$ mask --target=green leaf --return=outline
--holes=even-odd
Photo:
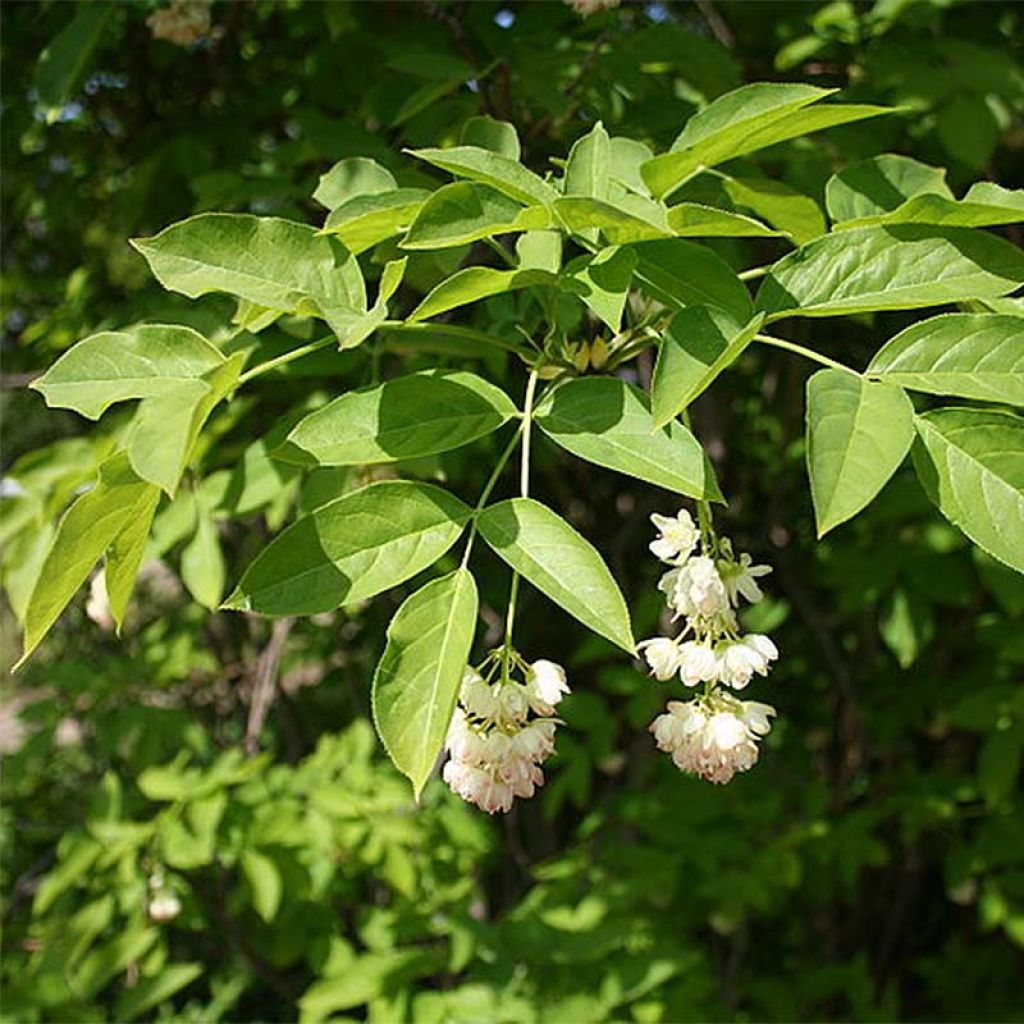
[[[141,977],[132,987],[121,990],[116,1001],[113,1016],[120,1021],[132,1021],[147,1011],[165,1002],[204,973],[204,966],[199,963],[165,964],[154,977]]]
[[[324,174],[320,176],[318,186],[311,198],[329,210],[333,210],[352,198],[387,192],[396,189],[397,184],[392,174],[374,160],[361,157],[349,157],[339,161]]]
[[[208,512],[200,506],[198,510],[198,520],[195,534],[183,551],[181,557],[181,572],[182,580],[193,598],[204,607],[215,611],[219,606],[224,593],[226,570],[216,525]]]
[[[520,158],[520,144],[516,130],[513,124],[484,115],[469,118],[463,126],[460,137],[460,146],[490,151],[514,162],[518,162]]]
[[[101,465],[99,479],[95,486],[77,499],[61,520],[29,600],[24,623],[24,651],[18,665],[23,663],[43,638],[109,546],[127,525],[144,514],[153,499],[153,486],[138,478],[130,467],[126,453],[120,452],[112,456]]]
[[[488,297],[523,288],[541,285],[557,286],[558,280],[556,276],[540,270],[514,270],[502,271],[484,267],[470,267],[458,271],[436,286],[407,317],[407,322],[416,322],[427,319],[447,311]]]
[[[895,336],[876,354],[866,372],[913,390],[1024,406],[1024,319],[1010,315],[955,313],[937,316],[913,325]]]
[[[807,384],[807,465],[819,537],[858,513],[878,494],[906,456],[913,440],[913,405],[900,387],[888,383],[867,381],[852,373],[825,368],[812,375]]]
[[[686,201],[669,208],[667,215],[668,225],[677,237],[764,237],[777,236],[781,233],[756,220],[737,213]]]
[[[555,275],[561,270],[562,254],[562,234],[556,230],[540,230],[523,233],[517,240],[516,249],[520,270],[540,270]]]
[[[263,218],[245,214],[204,213],[174,224],[151,238],[132,240],[133,246],[145,257],[155,277],[166,288],[194,298],[213,292],[226,292],[263,306],[288,312],[301,312],[310,301],[318,308],[345,307],[365,311],[366,301],[363,279],[355,258],[337,239],[321,234],[307,225],[277,218]]]
[[[637,388],[615,377],[589,377],[571,380],[549,392],[536,407],[535,419],[538,426],[562,447],[583,459],[687,496],[720,501],[721,497],[713,472],[699,443],[686,427],[676,421],[657,430],[650,412],[646,395]]]
[[[674,418],[705,390],[719,374],[735,361],[751,341],[763,322],[763,315],[757,315],[744,326],[727,313],[713,307],[691,306],[678,312],[663,337],[652,381],[651,397],[654,426],[662,427]]]
[[[731,313],[738,319],[745,321],[752,315],[752,303],[747,289],[734,272],[720,257],[704,246],[681,239],[673,238],[639,243],[633,247],[640,258],[636,273],[655,297],[676,309],[689,305],[704,304],[717,307]]]
[[[591,239],[594,230],[600,230],[609,243],[615,245],[671,237],[671,232],[666,221],[664,208],[639,196],[633,196],[628,209],[624,198],[614,202],[584,197],[572,196],[557,199],[553,205],[559,221],[570,231]]]
[[[626,137],[615,137],[610,140],[610,176],[612,181],[622,186],[631,192],[649,198],[650,193],[641,173],[641,166],[654,157],[651,149],[643,142]]]
[[[146,397],[140,403],[128,441],[128,453],[132,467],[140,477],[159,486],[173,497],[182,474],[190,460],[195,443],[212,410],[235,388],[246,357],[246,352],[237,352],[200,380],[177,382],[162,394]]]
[[[32,387],[43,395],[49,407],[70,408],[91,419],[97,419],[111,404],[134,399],[161,396],[169,389],[183,382],[193,382],[224,363],[224,357],[216,347],[191,328],[171,325],[142,325],[125,331],[103,332],[90,336],[66,351]]]
[[[279,870],[271,858],[253,848],[249,848],[242,851],[240,858],[240,866],[252,892],[254,909],[264,922],[269,923],[275,919],[282,897],[282,880]]]
[[[634,654],[635,644],[624,598],[599,553],[565,521],[549,508],[530,498],[514,498],[488,507],[478,517],[478,528],[482,537],[510,566],[562,608],[592,630],[628,652]]]
[[[1019,732],[1004,729],[988,736],[980,751],[977,768],[978,786],[987,806],[995,807],[1013,797],[1020,772],[1024,749]]]
[[[603,200],[609,198],[611,152],[609,136],[599,120],[591,131],[577,140],[571,148],[566,166],[563,193],[568,196],[580,196]]]
[[[314,614],[361,602],[416,575],[437,560],[456,542],[471,511],[453,495],[433,485],[398,480],[375,483],[328,503],[288,527],[261,552],[245,572],[237,588],[223,607],[269,615]]]
[[[494,151],[474,146],[460,146],[446,149],[433,148],[405,151],[417,158],[449,172],[456,176],[480,183],[498,191],[523,205],[551,203],[558,196],[554,188],[516,161]]]
[[[414,221],[431,194],[424,189],[404,188],[391,191],[358,196],[349,200],[332,210],[327,219],[323,232],[334,236],[356,256],[388,238],[406,231]]]
[[[913,448],[915,469],[928,495],[946,517],[980,547],[1018,572],[1024,573],[1024,419],[1008,413],[970,408],[944,408],[915,417],[918,439]]]
[[[157,928],[147,927],[137,921],[103,943],[96,946],[80,961],[68,978],[69,985],[80,1000],[89,1001],[130,964],[140,961],[161,935]]]
[[[423,204],[401,243],[402,248],[412,250],[450,248],[498,234],[549,227],[550,215],[545,209],[536,207],[524,209],[515,201],[488,186],[469,182],[458,182],[440,188]]]
[[[758,83],[741,87],[720,97],[690,119],[669,153],[653,158],[640,169],[654,196],[663,197],[671,193],[701,168],[709,167],[780,142],[842,124],[890,113],[890,108],[865,105],[837,105],[803,109],[836,91],[798,84],[779,83]]]
[[[600,320],[617,334],[621,328],[622,316],[637,261],[635,250],[609,246],[591,257],[582,257],[567,268],[571,277],[579,286],[578,295]]]
[[[837,225],[837,230],[869,225],[911,223],[971,227],[999,226],[1024,221],[1024,190],[1007,190],[991,183],[977,183],[961,201],[939,195],[928,194],[915,196],[890,212],[873,216],[862,217]]]
[[[730,199],[735,203],[750,210],[779,230],[791,235],[797,245],[804,245],[826,232],[825,218],[815,200],[791,188],[783,183],[761,178],[735,178],[723,176],[723,186]]]
[[[946,171],[919,162],[908,157],[894,154],[883,154],[848,166],[833,176],[826,185],[826,205],[831,221],[837,223],[885,214],[898,208],[911,197],[926,193],[953,198],[945,181]]]
[[[963,228],[932,228],[913,225],[857,228],[823,237],[790,254],[774,265],[757,293],[756,308],[767,313],[768,322],[789,315],[817,317],[881,310],[908,309],[1008,294],[1024,280],[1024,254],[1009,243],[992,235]]]
[[[411,374],[344,395],[301,420],[290,432],[284,445],[274,455],[288,461],[326,465],[355,465],[383,463],[425,456],[461,447],[497,429],[517,414],[516,407],[501,390],[471,372],[439,369]]]
[[[111,613],[120,631],[127,607],[145,552],[160,495],[159,488],[151,485],[147,497],[143,497],[135,507],[135,515],[114,538],[106,554],[105,569],[105,581]]]
[[[473,641],[478,611],[477,589],[471,574],[463,567],[429,583],[406,599],[397,611],[387,631],[387,644],[373,680],[372,703],[375,725],[386,750],[398,769],[411,780],[417,801],[435,765],[445,739]]]
[[[47,120],[51,122],[79,84],[100,41],[105,24],[116,4],[106,2],[93,2],[75,6],[72,17],[41,53],[35,70],[34,83],[39,103],[48,108]]]

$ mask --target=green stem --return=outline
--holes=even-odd
[[[522,435],[523,431],[521,423],[502,452],[484,487],[474,508],[470,523],[470,530],[462,562],[463,569],[467,566],[475,537],[477,532],[476,517],[485,505],[491,493]]]
[[[771,268],[771,264],[752,268],[741,272],[737,275],[740,280],[744,281],[756,279],[766,275]]]
[[[282,354],[261,364],[242,374],[239,379],[239,384],[243,384],[271,370],[303,357],[337,342],[335,335],[331,334],[308,344]]]
[[[518,269],[519,264],[510,252],[496,239],[492,237],[486,237],[481,240],[502,258],[508,267],[512,269]]]
[[[529,376],[524,401],[524,406],[521,430],[522,436],[520,487],[522,497],[527,498],[529,491],[530,455],[531,433],[534,401],[539,374],[539,366],[533,369]],[[504,647],[503,680],[507,681],[509,660],[512,650],[512,641],[519,585],[519,572],[513,569],[506,615]]]
[[[793,352],[827,367],[844,371],[858,377],[862,377],[859,372],[844,364],[794,342],[764,334],[755,334],[754,340],[774,347]]]

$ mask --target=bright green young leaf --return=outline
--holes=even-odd
[[[248,848],[242,851],[239,861],[243,873],[252,893],[254,909],[264,922],[269,923],[275,919],[281,901],[283,886],[279,870],[271,858],[255,849]]]
[[[174,224],[151,238],[132,240],[133,246],[145,257],[153,273],[164,287],[192,298],[214,292],[226,292],[269,308],[294,312],[310,302],[323,309],[338,306],[359,310],[367,308],[362,276],[354,257],[337,239],[321,234],[310,226],[277,218],[263,218],[245,214],[203,213]]]
[[[838,223],[886,214],[897,209],[912,197],[924,194],[938,195],[952,200],[953,196],[945,181],[946,171],[898,154],[884,154],[849,165],[832,177],[826,185],[826,205],[831,221]]]
[[[104,572],[110,610],[119,630],[122,626],[127,607],[146,549],[160,494],[157,486],[150,486],[148,496],[144,497],[136,504],[134,518],[127,523],[114,538],[107,551]]]
[[[362,157],[349,157],[341,160],[320,177],[317,188],[311,198],[330,211],[356,197],[388,192],[397,188],[397,184],[392,174],[374,160]]]
[[[954,313],[937,316],[913,325],[895,336],[876,354],[866,372],[913,390],[1024,406],[1024,319],[1010,315]]]
[[[621,328],[622,316],[637,261],[636,252],[628,248],[610,247],[602,250],[592,257],[581,257],[579,263],[570,264],[567,270],[580,289],[576,292],[593,313],[616,334]]]
[[[270,615],[314,614],[361,602],[414,576],[437,560],[457,541],[471,511],[453,495],[433,485],[398,480],[377,482],[321,506],[286,529],[254,559],[224,607]]]
[[[719,98],[690,119],[669,153],[654,158],[642,167],[641,173],[655,196],[666,197],[701,168],[710,167],[777,143],[835,126],[889,113],[889,108],[865,105],[833,105],[803,109],[835,92],[806,85],[783,83],[758,83],[742,87]]]
[[[561,268],[563,247],[561,232],[554,230],[540,230],[523,233],[516,241],[516,250],[520,270],[540,270],[552,274],[557,274]]]
[[[104,553],[128,524],[145,514],[153,499],[153,486],[141,479],[131,470],[126,453],[118,452],[101,465],[98,483],[77,499],[61,520],[29,600],[24,623],[24,650],[19,665],[29,656],[48,631]]]
[[[906,456],[913,440],[914,407],[901,388],[893,384],[868,381],[852,373],[825,368],[811,376],[807,385],[807,465],[819,537],[858,513],[878,494]]]
[[[705,306],[691,306],[677,312],[663,338],[652,379],[651,398],[654,426],[661,427],[668,423],[704,391],[720,373],[735,361],[751,341],[763,322],[763,315],[757,315],[744,326],[722,310]]]
[[[557,277],[540,270],[513,270],[503,271],[485,267],[468,267],[455,273],[435,287],[407,317],[408,322],[415,322],[431,318],[449,310],[495,295],[537,285],[557,285]]]
[[[918,437],[913,449],[915,469],[927,493],[943,514],[981,548],[1019,572],[1024,573],[1024,419],[1011,413],[969,408],[943,408],[926,413],[915,418]]]
[[[446,149],[432,148],[408,151],[411,155],[460,177],[489,186],[523,205],[548,204],[556,198],[558,192],[539,177],[516,161],[496,152],[474,146],[460,146]]]
[[[609,137],[602,123],[598,122],[591,131],[577,140],[570,150],[566,166],[563,191],[566,196],[580,196],[603,200],[609,197],[611,155]]]
[[[759,221],[741,214],[693,203],[686,202],[670,207],[667,214],[668,225],[676,236],[683,237],[762,237],[777,236],[781,233],[772,229]]]
[[[335,237],[356,256],[388,238],[406,231],[413,222],[431,193],[423,189],[403,188],[392,191],[356,196],[332,210],[327,219],[323,231]]]
[[[215,522],[207,511],[200,507],[198,511],[198,520],[195,534],[181,553],[181,576],[183,582],[194,599],[204,607],[215,611],[219,606],[224,593],[226,578],[226,568]]]
[[[676,421],[656,430],[645,393],[617,377],[576,378],[550,391],[537,406],[535,417],[538,426],[562,447],[583,459],[688,496],[720,501],[721,497],[712,469],[699,443],[686,427]]]
[[[837,225],[838,230],[875,224],[892,224],[911,223],[971,227],[999,226],[1024,221],[1024,190],[1008,190],[992,183],[977,183],[960,201],[940,195],[926,194],[914,196],[895,209],[887,213],[859,218]]]
[[[815,200],[782,183],[768,179],[747,177],[737,178],[722,176],[722,183],[727,195],[734,203],[751,211],[779,230],[791,236],[797,245],[804,245],[825,233],[826,227],[824,215]]]
[[[31,387],[43,394],[48,406],[72,409],[91,419],[97,419],[111,404],[127,400],[159,396],[182,382],[192,383],[225,362],[222,353],[201,335],[188,327],[172,325],[142,325],[125,331],[103,332],[90,336],[69,349]]]
[[[168,1001],[179,991],[187,986],[204,972],[205,966],[200,963],[182,963],[164,965],[157,974],[149,977],[140,977],[132,987],[122,989],[118,994],[114,1007],[113,1016],[120,1021],[133,1021],[148,1010]]]
[[[571,232],[590,238],[595,230],[600,230],[609,243],[615,245],[671,237],[672,233],[667,224],[664,208],[651,201],[639,196],[632,196],[633,203],[627,209],[624,198],[614,202],[578,196],[558,198],[553,205],[559,221]]]
[[[535,587],[593,631],[630,653],[635,651],[635,643],[624,598],[599,553],[565,521],[549,508],[530,498],[515,498],[487,507],[478,518],[479,533],[501,557]]]
[[[463,126],[460,138],[460,146],[481,149],[492,152],[515,162],[519,162],[521,149],[517,131],[513,124],[486,116],[470,117]]]
[[[94,2],[76,5],[74,15],[47,45],[40,55],[35,71],[34,84],[39,103],[48,108],[47,120],[52,121],[77,87],[86,71],[109,16],[117,5],[109,2]]]
[[[639,243],[633,247],[640,258],[636,273],[654,297],[676,309],[689,305],[703,304],[723,309],[745,322],[752,314],[752,304],[748,291],[732,269],[716,254],[704,246],[682,239],[673,238]]]
[[[163,393],[144,398],[138,408],[128,441],[128,454],[133,469],[142,478],[159,486],[172,497],[191,456],[196,441],[213,408],[235,388],[246,357],[244,352],[237,352],[199,380],[177,382]]]
[[[651,149],[643,142],[626,137],[615,137],[610,140],[610,176],[613,182],[622,186],[632,193],[649,198],[650,192],[641,174],[641,166],[654,157]]]
[[[485,185],[471,182],[457,182],[438,189],[422,206],[401,243],[402,248],[412,250],[450,248],[498,234],[549,227],[550,215],[544,208],[534,207],[526,209],[500,192]]]
[[[411,780],[417,801],[435,765],[446,736],[460,686],[468,662],[477,620],[478,600],[475,582],[467,569],[462,568],[429,583],[405,600],[388,626],[386,647],[373,679],[372,702],[374,721],[385,748],[398,769]]]
[[[769,272],[757,294],[756,307],[767,314],[768,321],[791,315],[818,317],[867,311],[907,309],[1007,294],[1024,282],[1024,253],[1006,241],[993,235],[964,228],[934,228],[912,225],[857,228],[823,237],[784,257]]]
[[[500,389],[468,371],[438,369],[406,375],[363,390],[347,393],[299,421],[275,456],[294,461],[327,465],[356,465],[390,462],[438,453],[463,446],[495,430],[516,415],[516,407]]]

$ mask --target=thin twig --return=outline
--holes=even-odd
[[[259,738],[268,713],[275,699],[280,662],[288,636],[296,620],[294,616],[288,616],[276,620],[272,628],[271,636],[257,662],[244,743],[246,753],[252,756],[259,751]]]

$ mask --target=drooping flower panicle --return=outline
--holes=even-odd
[[[551,661],[539,660],[527,665],[515,652],[499,648],[478,668],[466,669],[445,745],[450,756],[443,769],[443,779],[455,793],[489,813],[510,811],[516,797],[529,798],[544,781],[540,765],[553,751],[557,721],[553,718],[555,707],[569,690],[564,669]],[[523,676],[522,682],[513,677],[514,670]]]
[[[658,583],[675,620],[684,619],[684,627],[677,637],[656,637],[638,645],[654,677],[665,682],[677,675],[686,687],[704,686],[701,695],[687,703],[672,701],[650,727],[660,748],[669,752],[680,769],[717,783],[728,782],[737,771],[747,771],[758,759],[757,740],[768,733],[775,709],[764,703],[739,701],[722,687],[738,690],[747,687],[755,676],[766,676],[779,651],[771,639],[761,634],[741,634],[736,613],[742,599],[754,604],[764,596],[756,580],[772,571],[768,566],[754,565],[748,553],[735,557],[729,540],[703,535],[685,509],[672,518],[654,514],[651,518],[660,535],[650,545],[651,551],[670,568]]]

